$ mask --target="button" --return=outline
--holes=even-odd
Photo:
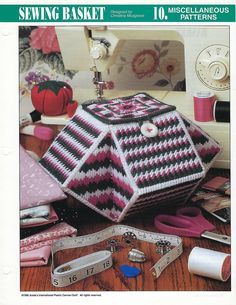
[[[141,127],[141,132],[144,136],[149,137],[154,137],[158,135],[158,129],[154,124],[147,122],[148,123],[143,123],[143,125]]]

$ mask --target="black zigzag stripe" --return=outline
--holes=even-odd
[[[49,164],[45,158],[42,159],[38,162],[46,169],[61,183],[62,183],[67,179],[58,171],[57,171],[55,167],[52,167],[50,163]]]
[[[64,139],[60,138],[59,138],[55,141],[57,141],[57,143],[67,151],[69,151],[67,152],[73,156],[73,157],[79,161],[83,156],[82,152],[80,155],[65,142]]]
[[[101,132],[97,130],[91,126],[92,127],[88,126],[90,125],[88,124],[83,121],[81,121],[75,116],[72,120],[73,123],[77,126],[83,130],[84,130],[93,137],[96,138],[100,133]]]
[[[200,144],[204,145],[205,144],[210,141],[209,140],[209,138],[208,140],[205,136],[201,135],[203,136],[197,136],[191,135],[192,140],[195,145]]]
[[[75,166],[73,166],[65,159],[60,156],[57,152],[53,146],[49,149],[49,151],[54,157],[56,159],[62,164],[62,166],[66,168],[70,171],[72,171],[73,170]]]
[[[134,143],[126,142],[128,143],[123,142],[121,145],[123,151],[129,151],[134,149],[134,147],[137,149],[142,149],[148,145],[149,144],[150,146],[156,143],[158,143],[158,145],[160,145],[165,141],[171,140],[172,139],[176,139],[177,137],[183,139],[185,136],[185,134],[183,130],[182,131],[175,135],[167,136],[164,138],[142,138],[143,142],[137,143],[138,144]],[[130,135],[131,141],[132,139],[132,135]]]
[[[114,208],[119,211],[121,212],[123,210],[118,206],[110,199],[105,204],[98,201],[96,205],[97,208],[101,210],[105,210],[107,209],[112,210]]]
[[[204,156],[200,156],[202,160],[205,164],[210,163],[217,154],[218,153],[212,154],[210,153]]]
[[[168,168],[170,165],[170,161],[165,161],[165,160],[157,164],[147,164],[147,165],[143,163],[140,167],[131,168],[131,171],[132,175],[143,174],[148,173],[153,171],[154,168],[154,166],[157,171],[162,168]],[[186,161],[195,160],[193,159],[196,159],[191,156],[184,156],[183,158],[179,159],[175,159],[174,163],[177,165],[179,165],[181,162]]]
[[[102,162],[97,160],[95,162],[88,164],[86,163],[82,166],[80,171],[85,173],[85,174],[91,170],[93,170],[97,171],[102,168],[104,168],[108,169],[110,166],[114,168],[120,173],[124,176],[125,174],[123,168],[118,166],[119,165],[114,165],[109,158],[110,157],[106,157]]]
[[[202,169],[200,165],[197,168],[193,169],[185,169],[182,171],[177,172],[179,173],[170,174],[160,177],[147,180],[147,179],[141,182],[141,181],[137,183],[138,187],[141,188],[147,187],[173,180],[178,179],[194,174],[201,173],[202,171]]]
[[[132,196],[133,195],[127,192],[127,191],[120,187],[116,184],[115,185],[111,179],[109,181],[104,179],[104,180],[97,182],[99,183],[94,182],[94,181],[90,183],[83,187],[80,185],[77,187],[71,189],[81,196],[88,192],[92,194],[99,190],[100,192],[107,190],[108,188],[112,188],[114,190],[118,193],[122,195],[128,201]]]
[[[184,123],[187,128],[191,126],[190,123],[183,118],[182,119]]]
[[[202,134],[201,136],[197,136],[197,137],[192,134],[191,136],[191,124],[184,119],[183,120],[183,121],[191,137],[193,142],[195,145],[198,144],[202,144],[202,145],[208,142],[210,140]]]
[[[137,131],[133,130],[131,130],[128,126],[127,129],[118,130],[116,133],[118,140],[122,139],[124,140],[131,137],[132,138],[136,136],[140,136],[141,132],[140,129],[137,129]],[[163,125],[158,126],[158,124],[157,123],[153,124],[156,125],[160,133],[164,131],[167,128],[171,127],[175,127],[179,125],[179,121],[172,121],[172,122],[167,125],[169,126]],[[151,139],[150,137],[149,139]]]
[[[116,148],[114,141],[108,136],[106,137],[99,143],[98,148],[101,148],[105,146],[106,145],[114,149]]]
[[[177,185],[176,188],[186,187],[191,187],[193,188],[195,184],[196,184],[202,179],[197,179],[189,181],[188,181]],[[158,190],[151,193],[147,195],[148,194],[144,194],[139,197],[139,200],[146,199],[151,199],[147,197],[148,195],[153,196],[157,196],[162,194],[163,192],[163,189],[159,190]],[[165,192],[171,191],[172,191],[172,193],[175,188],[175,186],[170,186],[172,187],[168,187],[164,189]]]
[[[65,130],[64,128],[64,133],[68,135],[72,138],[77,142],[81,144],[83,147],[88,148],[92,145],[90,144],[85,141],[80,137],[77,135],[72,131],[68,128],[66,128]]]
[[[133,163],[134,161],[138,162],[143,161],[148,158],[149,159],[151,159],[151,157],[155,157],[157,158],[161,157],[166,154],[171,154],[169,153],[175,152],[177,153],[184,149],[184,148],[189,149],[189,147],[192,145],[188,142],[186,145],[182,144],[182,146],[171,148],[172,147],[167,147],[163,149],[156,152],[156,151],[152,153],[149,151],[142,150],[140,155],[138,156],[127,155],[126,160],[128,164]],[[161,142],[160,145],[162,144]]]

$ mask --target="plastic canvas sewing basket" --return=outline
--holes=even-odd
[[[191,121],[183,117],[174,107],[161,102],[144,93],[131,96],[98,102],[93,101],[78,107],[77,112],[56,138],[46,153],[39,162],[53,178],[57,180],[64,190],[92,209],[114,221],[119,222],[126,216],[150,207],[161,205],[177,205],[186,201],[205,174],[221,150],[218,143]]]

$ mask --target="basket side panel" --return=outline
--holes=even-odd
[[[118,219],[122,211],[130,200],[133,194],[133,190],[130,185],[125,173],[114,142],[109,133],[100,143],[98,146],[85,162],[79,171],[74,176],[67,186],[74,193],[81,198],[83,198],[83,202],[105,216],[113,219],[114,220]]]
[[[102,132],[102,129],[94,126],[84,119],[82,115],[75,115],[71,120],[59,134],[54,141],[40,161],[40,163],[44,168],[55,179],[62,185],[67,179],[84,156]]]
[[[197,151],[199,155],[206,170],[208,170],[212,165],[215,160],[220,153],[221,151],[221,147],[218,142],[217,142],[198,126],[191,121],[181,115],[184,123],[191,137]]]

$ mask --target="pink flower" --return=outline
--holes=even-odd
[[[50,26],[48,27],[40,27],[33,30],[30,35],[30,46],[34,49],[42,50],[43,54],[48,54],[54,52],[60,52],[60,48],[58,42],[55,30],[55,27]]]
[[[147,50],[143,50],[135,55],[132,61],[132,69],[136,76],[140,79],[146,76],[147,77],[151,77],[156,71],[157,67],[159,63],[159,53],[153,50],[149,49]]]
[[[180,69],[180,63],[177,59],[173,58],[168,58],[163,60],[160,66],[160,70],[163,74],[168,75],[174,75],[178,73]]]
[[[114,82],[112,81],[108,81],[104,83],[103,88],[104,89],[108,89],[109,90],[114,89]]]

